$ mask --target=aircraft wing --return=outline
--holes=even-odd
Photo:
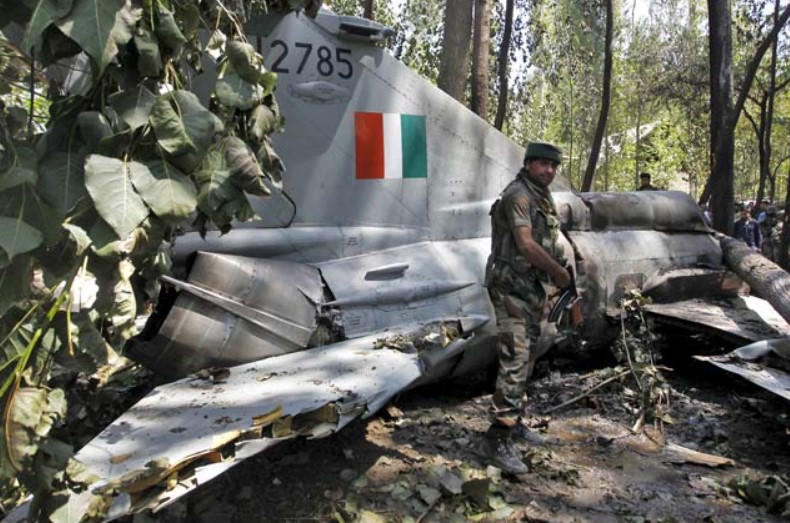
[[[156,388],[103,431],[76,454],[75,458],[100,478],[87,491],[70,499],[76,513],[81,513],[80,506],[92,496],[103,496],[112,505],[105,522],[145,509],[158,510],[242,461],[278,443],[297,437],[320,438],[336,432],[355,418],[368,416],[383,406],[394,395],[410,386],[424,374],[426,367],[419,353],[400,350],[377,341],[381,336],[372,335],[322,347],[288,354],[216,371],[226,375],[215,381],[208,372],[204,378],[191,376]],[[406,340],[429,335],[421,328],[386,333],[392,340]],[[25,521],[25,506],[8,516],[7,521]],[[452,344],[438,349],[453,351]]]

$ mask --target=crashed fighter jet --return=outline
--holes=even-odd
[[[282,193],[252,203],[263,219],[238,226],[227,235],[187,233],[174,244],[176,262],[190,271],[184,279],[167,278],[159,305],[143,331],[129,346],[126,355],[177,381],[156,388],[86,446],[75,457],[99,478],[81,496],[102,497],[110,508],[105,520],[146,509],[159,509],[250,456],[289,438],[327,436],[357,417],[370,415],[400,391],[424,383],[467,373],[495,360],[493,310],[482,281],[490,245],[489,208],[522,164],[524,149],[389,55],[378,43],[391,31],[375,22],[322,12],[314,19],[301,14],[263,17],[248,25],[248,37],[266,58],[266,66],[278,74],[277,100],[288,125],[274,143],[288,169]],[[560,175],[552,187],[561,219],[566,257],[574,261],[585,321],[572,337],[560,322],[542,325],[541,351],[560,344],[580,351],[608,344],[619,331],[608,315],[628,290],[637,288],[653,298],[655,317],[682,325],[704,325],[738,339],[752,341],[786,335],[790,329],[764,302],[734,297],[741,283],[724,265],[720,248],[690,196],[677,192],[576,194]],[[197,84],[193,91],[205,99],[214,86]],[[737,321],[745,310],[758,321]]]

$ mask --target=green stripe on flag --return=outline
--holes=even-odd
[[[426,125],[424,116],[410,115],[401,115],[402,166],[402,178],[427,178],[427,159],[426,136]]]

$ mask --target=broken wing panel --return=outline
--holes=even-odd
[[[751,382],[787,400],[790,400],[790,375],[787,371],[790,367],[790,338],[778,338],[769,340],[762,340],[739,348],[725,355],[715,356],[695,356],[696,359],[710,363],[726,371],[742,377]]]
[[[766,300],[753,296],[739,296],[731,298],[719,298],[695,299],[672,303],[660,304],[647,304],[644,310],[661,322],[673,324],[697,330],[701,327],[737,343],[790,336],[790,326]]]
[[[113,508],[108,520],[147,508],[160,508],[243,460],[277,443],[296,436],[321,437],[336,431],[358,416],[371,414],[380,408],[394,395],[411,385],[422,373],[419,356],[385,348],[373,350],[376,335],[324,347],[280,356],[231,368],[227,382],[215,383],[191,377],[156,388],[78,452],[75,457],[100,479],[89,487],[92,493],[111,497]]]

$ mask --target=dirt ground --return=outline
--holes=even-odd
[[[780,522],[789,497],[780,478],[790,474],[786,404],[773,396],[700,363],[682,359],[666,364],[676,369],[666,374],[673,424],[666,424],[663,433],[651,423],[646,429],[647,435],[633,435],[630,429],[637,417],[631,391],[618,379],[549,416],[539,414],[588,390],[612,374],[611,368],[544,365],[530,386],[531,425],[544,441],[519,447],[531,473],[519,478],[504,478],[498,470],[487,466],[483,438],[492,381],[480,376],[418,389],[396,397],[386,409],[365,420],[356,421],[336,435],[320,440],[299,440],[284,444],[244,463],[156,516],[137,515],[135,523],[151,521],[251,522],[300,521],[374,522],[517,521],[542,522]],[[719,458],[721,464],[701,465],[692,461]]]

